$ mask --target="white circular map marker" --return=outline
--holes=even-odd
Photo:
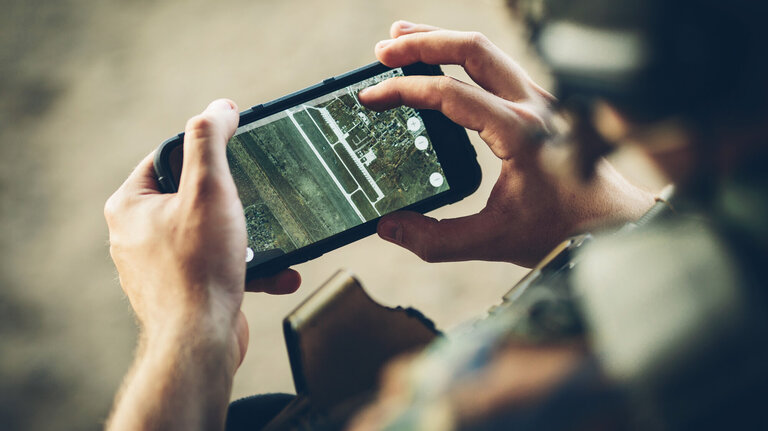
[[[433,187],[437,188],[443,185],[444,181],[444,177],[439,173],[435,172],[430,175],[429,179],[430,183]]]
[[[421,121],[416,117],[412,117],[407,120],[407,127],[410,131],[414,132],[418,131],[421,127]]]
[[[427,149],[428,147],[428,139],[424,136],[418,136],[415,140],[415,147],[419,150],[423,151]]]
[[[249,247],[247,247],[246,252],[246,262],[248,262],[252,261],[254,257],[254,253],[252,249]]]

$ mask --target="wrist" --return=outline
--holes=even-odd
[[[187,354],[197,365],[205,367],[209,362],[217,372],[222,371],[229,375],[233,375],[240,361],[240,352],[234,329],[235,322],[233,316],[228,313],[189,311],[170,314],[162,321],[142,326],[139,353],[141,357],[152,355],[156,358],[165,357],[169,360]]]
[[[183,336],[188,332],[204,335],[211,340],[227,336],[233,327],[242,302],[245,286],[223,286],[190,282],[189,280],[176,280],[172,279],[131,288],[124,287],[126,291],[136,291],[138,295],[129,295],[143,334],[148,338],[159,336]]]
[[[654,202],[653,194],[635,186],[628,181],[605,160],[601,160],[596,166],[594,175],[589,181],[564,189],[565,195],[571,198],[566,200],[566,207],[571,209],[570,216],[573,231],[587,229],[602,228],[634,221],[652,206]]]

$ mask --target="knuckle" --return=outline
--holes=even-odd
[[[438,241],[431,240],[433,241],[421,241],[417,244],[415,252],[420,258],[426,262],[433,263],[440,262],[445,260],[445,250]]]
[[[417,252],[417,254],[420,258],[426,262],[430,263],[434,263],[441,262],[443,259],[442,252],[438,248],[432,247],[420,247]]]
[[[448,76],[442,76],[437,78],[435,99],[430,103],[437,109],[443,111],[451,107],[455,107],[458,102],[460,102],[460,88],[459,90],[460,81],[455,78]]]
[[[511,159],[515,156],[517,147],[516,143],[519,141],[520,131],[519,126],[512,123],[504,125],[491,127],[485,129],[480,133],[480,137],[487,143],[495,155],[502,160],[507,160]]]
[[[520,119],[520,121],[532,128],[546,128],[546,124],[544,119],[538,110],[534,106],[523,104],[514,104],[510,104],[509,109],[513,110]]]
[[[116,192],[108,198],[104,205],[104,209],[103,210],[105,218],[108,222],[113,221],[116,215],[119,214],[121,209],[123,205],[122,198],[119,197],[118,192]]]
[[[437,90],[442,93],[445,92],[450,92],[455,89],[458,82],[455,78],[448,76],[443,75],[437,78],[436,85]]]
[[[205,138],[209,137],[215,133],[216,129],[215,121],[206,115],[200,114],[189,119],[185,129],[187,134],[194,138]]]
[[[491,43],[490,39],[481,32],[474,31],[469,33],[468,38],[468,45],[471,49],[478,50],[486,50],[490,47]]]
[[[445,261],[447,256],[447,251],[445,245],[444,236],[445,232],[442,232],[441,221],[427,216],[424,223],[416,224],[404,230],[403,235],[403,243],[414,253],[420,258],[426,262],[432,263]]]
[[[466,60],[464,66],[470,69],[483,69],[484,65],[489,59],[492,44],[488,38],[483,33],[477,32],[471,32],[466,40],[464,56]]]

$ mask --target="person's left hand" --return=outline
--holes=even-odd
[[[484,208],[479,212],[461,217],[438,220],[414,211],[399,211],[382,216],[377,228],[379,236],[411,251],[428,262],[475,260],[503,261],[531,267],[547,255],[558,243],[588,227],[618,224],[639,218],[654,202],[652,194],[631,184],[604,160],[598,163],[593,178],[585,182],[549,169],[541,159],[542,150],[551,146],[550,119],[556,116],[549,106],[555,99],[534,82],[518,64],[480,33],[451,31],[428,25],[397,21],[391,27],[392,39],[379,42],[375,49],[378,60],[390,67],[402,67],[416,62],[460,65],[480,87],[446,76],[403,76],[391,78],[365,89],[358,94],[359,101],[368,108],[380,111],[403,105],[418,109],[438,110],[460,126],[476,131],[501,164],[501,171]]]
[[[184,141],[184,158],[178,193],[164,194],[160,192],[153,168],[153,154],[148,155],[106,203],[105,212],[110,234],[110,251],[119,273],[120,282],[136,313],[146,339],[179,335],[195,332],[196,340],[208,337],[219,346],[223,343],[231,354],[233,372],[242,360],[247,346],[247,324],[240,310],[245,289],[246,251],[247,244],[246,227],[242,206],[226,159],[226,144],[235,131],[238,121],[237,108],[233,102],[223,99],[212,102],[204,112],[188,121]],[[290,293],[298,288],[301,279],[294,270],[286,270],[270,278],[251,281],[246,290],[274,293]]]

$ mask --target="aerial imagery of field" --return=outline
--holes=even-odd
[[[228,158],[245,212],[249,239],[249,260],[263,261],[279,253],[286,253],[330,236],[448,189],[448,185],[421,119],[415,109],[403,107],[379,113],[364,108],[357,100],[359,90],[393,76],[402,75],[402,70],[395,69],[354,85],[241,127],[228,144]]]

